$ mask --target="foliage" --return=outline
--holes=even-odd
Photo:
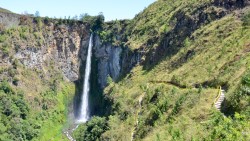
[[[215,6],[213,2],[206,0],[183,1],[179,0],[173,1],[159,0],[141,12],[132,20],[113,21],[105,23],[102,13],[98,16],[93,17],[86,14],[80,17],[82,23],[88,26],[101,37],[102,43],[117,46],[127,47],[132,50],[140,51],[141,63],[135,66],[128,62],[134,68],[117,83],[109,81],[110,85],[104,90],[104,97],[112,100],[112,114],[108,118],[94,117],[88,122],[80,126],[74,133],[74,137],[78,140],[130,140],[133,132],[135,140],[249,140],[249,73],[246,69],[250,59],[249,52],[250,29],[248,25],[249,21],[249,14],[245,14],[241,19],[240,12],[225,8],[227,2]],[[46,74],[25,70],[17,65],[13,65],[15,69],[7,69],[10,79],[19,78],[22,88],[26,92],[21,93],[6,82],[1,83],[0,90],[1,113],[0,120],[0,140],[63,140],[62,133],[63,125],[66,121],[67,103],[74,93],[74,89],[63,85],[61,75],[54,68],[48,71],[50,78],[41,78]],[[43,23],[39,31],[30,25],[30,18],[26,16],[21,16],[21,27],[6,29],[0,37],[2,51],[11,55],[13,50],[8,42],[18,42],[23,45],[28,41],[32,43],[37,43],[47,31]],[[226,84],[226,104],[233,107],[233,112],[229,117],[225,117],[220,113],[213,111],[213,103],[218,91],[217,86]],[[55,22],[55,26],[63,24],[70,26],[78,23],[75,18],[67,17],[63,19],[55,19],[45,18],[44,23]],[[152,69],[144,70],[145,58],[156,64]],[[1,68],[2,74],[6,72],[6,68]],[[35,19],[35,24],[39,23],[40,19]],[[204,23],[198,26],[199,22]],[[216,20],[213,16],[218,16]],[[191,50],[192,57],[189,56]],[[161,60],[156,59],[161,56]],[[185,32],[190,30],[193,32]]]
[[[250,98],[250,82],[249,84],[250,76],[250,71],[248,70],[243,77],[242,76],[241,82],[238,86],[238,87],[230,96],[227,102],[227,112],[229,113],[240,112],[247,111],[249,110]]]
[[[114,83],[112,78],[109,76],[107,78],[107,84],[110,85],[113,83]]]
[[[40,16],[36,16],[34,19],[34,21],[37,25],[38,29],[41,30],[43,23],[42,22],[42,18]]]
[[[79,19],[85,23],[88,23],[90,26],[90,28],[93,32],[101,29],[103,25],[104,21],[104,16],[101,14],[100,14],[97,16],[90,16],[87,14],[86,14]]]
[[[117,20],[113,21],[107,22],[103,24],[103,29],[102,29],[98,31],[97,32],[103,44],[107,44],[109,43],[115,46],[124,46],[126,41],[127,41],[127,37],[128,37],[125,32],[128,25],[129,25],[130,21],[128,20],[122,20],[120,21]]]
[[[74,132],[74,136],[76,140],[81,141],[96,141],[100,140],[100,138],[101,134],[105,132],[108,128],[106,119],[104,118],[94,116],[94,117],[90,118],[92,119],[85,124],[87,125],[80,125]]]
[[[244,26],[244,18],[240,19],[237,14],[227,14],[223,15],[216,20],[213,18],[214,14],[221,14],[220,12],[224,10],[224,5],[215,7],[211,1],[202,1],[198,0],[188,1],[171,1],[171,4],[163,0],[159,0],[145,9],[126,25],[119,28],[120,23],[115,21],[106,23],[99,35],[104,44],[114,44],[115,40],[119,40],[124,45],[131,49],[146,51],[142,53],[142,63],[136,66],[123,78],[118,82],[108,86],[105,90],[105,95],[113,100],[113,112],[108,121],[109,129],[102,134],[103,138],[109,140],[130,140],[132,132],[134,135],[134,140],[231,140],[249,140],[249,128],[248,124],[249,106],[249,100],[248,75],[242,75],[246,72],[250,58],[248,54],[250,34],[250,30],[248,26]],[[218,86],[222,86],[226,91],[226,100],[222,107],[230,105],[238,107],[230,116],[223,118],[223,115],[219,114],[215,116],[213,103],[218,93]],[[145,69],[143,66],[148,64],[144,63],[145,58],[156,64],[150,69]],[[189,25],[196,17],[199,22],[205,22],[201,26]],[[189,35],[181,36],[186,34],[186,28],[193,28]],[[154,59],[162,55],[166,55],[160,60]],[[199,17],[203,11],[204,18]],[[174,53],[175,48],[180,48]],[[241,122],[238,117],[243,117]],[[162,53],[164,50],[170,51]],[[140,106],[138,101],[142,101]],[[191,51],[192,58],[189,56]],[[187,26],[183,23],[189,23]]]
[[[24,99],[23,96],[24,94],[20,91],[16,91],[5,81],[0,84],[0,114],[1,116],[0,120],[0,124],[2,128],[0,132],[1,140],[31,140],[36,137],[38,136],[40,126],[37,126],[37,122],[33,122],[35,121],[31,119],[27,116],[30,114],[30,108],[27,103]]]
[[[7,38],[7,36],[5,35],[0,35],[0,42],[4,42]]]
[[[243,26],[248,26],[249,28],[250,24],[250,12],[249,11],[244,15],[243,20]]]
[[[5,43],[4,44],[3,43],[1,47],[0,45],[0,48],[2,51],[4,55],[9,55],[10,51],[10,47],[9,44]]]
[[[34,15],[36,17],[40,17],[40,12],[38,11],[36,11]]]
[[[249,140],[250,138],[249,132],[250,126],[250,122],[249,116],[246,115],[248,114],[243,114],[235,113],[234,117],[233,118],[229,117],[223,117],[221,114],[217,113],[213,113],[213,117],[211,121],[207,124],[208,128],[212,130],[211,131],[209,135],[205,140]]]

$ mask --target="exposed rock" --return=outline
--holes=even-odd
[[[113,80],[113,81],[117,81],[122,74],[125,74],[131,70],[136,64],[140,62],[141,58],[141,56],[138,50],[132,51],[127,47],[125,47],[113,46],[111,43],[107,44],[102,44],[100,38],[97,36],[95,36],[94,45],[95,52],[95,56],[98,62],[98,82],[102,90],[103,89],[105,88],[107,84],[107,79],[109,75]]]
[[[9,27],[18,26],[20,22],[20,15],[15,14],[11,13],[8,13],[0,12],[0,24],[5,27]]]
[[[95,52],[95,57],[97,58],[98,62],[98,83],[99,83],[101,88],[104,89],[107,84],[107,79],[109,75],[115,82],[118,79],[121,73],[121,58],[122,48],[120,47],[115,47],[110,44],[104,45],[102,45],[99,37],[97,35],[95,38],[95,48],[94,46]]]
[[[51,23],[48,28],[49,30],[43,34],[44,42],[43,46],[35,46],[29,47],[28,45],[29,43],[22,45],[23,47],[18,49],[16,55],[15,53],[14,58],[18,59],[25,67],[30,68],[35,68],[43,71],[46,73],[49,68],[52,64],[62,71],[64,78],[70,81],[74,81],[79,79],[79,68],[82,61],[86,59],[86,50],[83,48],[87,48],[88,45],[89,35],[86,28],[82,25],[77,26],[73,26],[56,27]]]
[[[227,9],[232,9],[243,8],[245,6],[250,4],[250,1],[248,0],[214,0],[214,4],[217,6],[222,6],[226,8]]]

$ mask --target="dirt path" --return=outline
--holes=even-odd
[[[141,113],[142,104],[142,100],[144,96],[144,94],[142,94],[139,98],[138,102],[139,104],[139,108],[136,114],[136,121],[133,129],[132,130],[131,137],[131,141],[135,140],[134,139],[134,133],[138,126],[140,113]]]

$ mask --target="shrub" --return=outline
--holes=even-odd
[[[3,92],[8,94],[9,93],[14,94],[15,92],[14,91],[7,81],[3,81],[5,82],[0,83],[0,90],[5,91]]]
[[[2,51],[4,55],[9,55],[10,52],[10,48],[8,44],[2,44],[4,45],[0,46],[0,48]]]
[[[180,83],[181,81],[179,76],[173,75],[173,78],[172,76],[171,81],[173,84],[180,85]]]
[[[250,12],[249,12],[243,16],[243,26],[250,26]]]
[[[80,125],[78,128],[73,134],[76,140],[81,141],[96,141],[100,139],[102,133],[103,133],[108,129],[107,122],[105,118],[94,116],[96,117],[94,117],[84,125]]]
[[[113,79],[109,76],[107,78],[107,84],[109,85],[113,83]]]
[[[0,35],[0,42],[4,42],[7,38],[7,36],[5,35]]]
[[[242,84],[250,87],[250,73],[246,74],[245,76],[243,76],[242,80]]]
[[[19,78],[18,77],[14,77],[13,80],[13,84],[17,86],[19,81]]]
[[[206,140],[249,140],[250,138],[248,131],[249,127],[249,116],[247,116],[243,114],[235,113],[233,118],[229,117],[223,117],[220,113],[216,113],[214,112],[211,120],[208,124],[207,126],[208,130],[210,127],[211,131],[208,137],[206,137]]]
[[[50,19],[47,15],[44,19],[44,23],[47,24],[49,23]]]

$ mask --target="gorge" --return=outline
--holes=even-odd
[[[39,140],[43,141],[52,140],[68,140],[67,135],[72,136],[71,140],[105,140],[119,140],[123,141],[134,140],[249,140],[249,120],[249,104],[250,72],[249,68],[250,32],[250,23],[249,0],[204,0],[184,1],[180,0],[172,1],[158,0],[136,15],[134,19],[104,22],[104,15],[86,17],[80,20],[68,19],[58,19],[28,15],[20,15],[2,9],[0,14],[0,140]],[[219,104],[221,112],[213,106],[220,86],[225,90],[225,97]]]

